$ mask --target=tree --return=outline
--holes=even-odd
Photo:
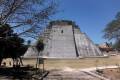
[[[24,39],[20,38],[16,33],[13,33],[13,31],[9,25],[7,24],[3,25],[1,25],[0,28],[0,66],[1,64],[3,59],[6,58],[12,58],[14,62],[19,60],[19,64],[20,62],[22,65],[22,61],[20,56],[24,55],[24,54],[28,47],[27,45],[24,45]],[[18,65],[18,62],[16,62],[16,65]]]
[[[115,41],[115,45],[116,43],[120,45],[120,12],[118,12],[114,20],[113,20],[109,23],[108,24],[104,30],[103,33],[104,31],[104,36],[102,36],[106,39],[110,40],[114,39],[116,42]],[[120,48],[120,47],[119,46],[119,48]]]
[[[4,37],[4,38],[8,36],[11,36],[13,31],[9,26],[8,24],[3,24],[5,25],[0,24],[0,37]]]
[[[36,56],[41,56],[42,55],[41,52],[42,51],[44,50],[44,43],[42,38],[39,38],[37,41],[37,43],[35,47],[37,49],[38,55]],[[36,69],[39,65],[41,61],[42,62],[44,66],[44,63],[44,59],[42,58],[37,57],[36,65]],[[44,69],[44,68],[43,66],[43,71]]]
[[[120,52],[120,40],[117,40],[112,47],[115,49],[119,50]]]
[[[40,38],[39,38],[35,47],[36,47],[37,51],[39,52],[44,50],[44,44],[42,39]]]
[[[3,24],[8,24],[12,25],[12,29],[17,30],[19,30],[18,35],[25,36],[35,38],[40,34],[40,32],[45,25],[48,21],[52,15],[56,13],[57,4],[56,4],[55,0],[0,0],[0,23]]]

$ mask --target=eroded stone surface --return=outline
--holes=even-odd
[[[54,23],[47,28],[46,29],[43,34],[44,39],[45,47],[43,51],[40,55],[43,56],[54,58],[68,58],[85,57],[94,57],[103,56],[103,55],[96,45],[90,40],[86,34],[81,32],[78,26],[77,28],[76,25],[72,23],[72,24],[67,23],[70,21],[59,21],[59,22],[54,24]],[[26,52],[25,56],[34,56],[33,54],[35,53],[33,49],[32,51],[33,48],[29,49],[28,48],[27,54]]]

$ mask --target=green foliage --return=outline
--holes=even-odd
[[[36,46],[36,47],[38,51],[39,52],[43,50],[44,48],[44,46],[43,39],[39,38],[41,39],[38,39]]]
[[[7,39],[8,42],[14,45],[18,46],[23,45],[24,41],[25,40],[19,37],[18,38],[18,34],[17,36],[16,34],[12,36]]]
[[[112,40],[112,39],[116,40],[115,44],[113,44],[113,48],[119,49],[120,47],[120,12],[118,12],[114,20],[111,21],[104,30],[104,36],[103,36],[105,39]]]
[[[27,43],[27,45],[30,45],[31,44],[31,40],[28,40]]]
[[[73,21],[69,20],[54,20],[56,21],[52,21],[51,20],[50,25],[57,24],[63,24],[74,25],[75,23]]]
[[[118,50],[120,50],[120,40],[118,41],[116,41],[113,45],[112,47]]]
[[[12,32],[14,31],[12,31],[10,26],[7,24],[3,25],[1,25],[0,30],[0,64],[1,66],[2,59],[5,58],[11,58],[15,59],[23,55],[27,49],[29,47],[26,45],[24,45],[24,40],[21,38],[15,33]]]
[[[111,21],[104,30],[104,37],[103,35],[104,38],[109,40],[114,39],[119,40],[120,38],[120,12],[118,13],[117,14],[115,20]]]
[[[13,31],[8,24],[3,24],[5,25],[0,24],[0,37],[2,37],[11,36],[13,32]]]

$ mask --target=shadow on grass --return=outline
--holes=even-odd
[[[4,77],[6,79],[11,79],[9,80],[13,79],[17,79],[24,80],[24,79],[31,80],[33,75],[37,75],[41,76],[42,75],[42,71],[39,69],[38,69],[31,67],[25,66],[27,67],[0,67],[0,76]]]

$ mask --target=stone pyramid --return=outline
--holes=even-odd
[[[103,56],[103,55],[97,46],[90,40],[86,34],[81,32],[79,27],[73,22],[71,21],[62,20],[60,21],[54,21],[50,22],[49,26],[45,28],[43,35],[45,47],[42,53],[40,53],[40,56],[45,56],[49,58],[68,58],[85,57],[99,57]],[[37,55],[33,49],[31,48],[30,47],[25,55],[26,56],[33,56]]]

